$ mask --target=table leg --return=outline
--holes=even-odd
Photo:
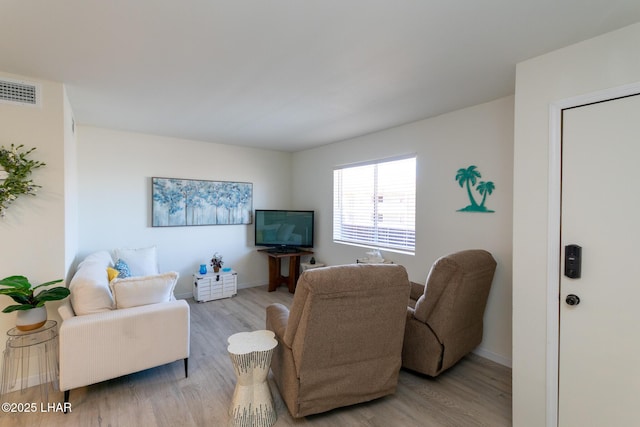
[[[41,394],[44,402],[49,402],[49,388],[53,387],[54,391],[58,390],[58,350],[57,339],[53,338],[39,346],[38,351],[39,378]]]
[[[29,346],[17,349],[20,355],[21,375],[21,390],[23,393],[25,389],[28,388],[28,381],[30,370],[29,368],[30,364],[29,365],[31,355]]]
[[[7,346],[4,352],[4,359],[2,379],[2,387],[1,394],[5,394],[11,392],[16,387],[18,375],[22,367],[22,348],[15,349],[7,345]],[[21,380],[21,388],[24,389],[24,380],[24,376]]]
[[[288,288],[290,293],[294,293],[295,291],[297,280],[299,275],[300,257],[298,256],[293,256],[289,258],[289,275],[287,279]]]
[[[7,393],[14,387],[16,378],[12,375],[11,366],[11,353],[8,347],[3,353],[3,362],[2,381],[2,385],[0,389],[0,395],[3,395]]]
[[[268,427],[274,424],[277,418],[272,396],[268,384],[267,379],[273,350],[268,350],[236,355],[229,353],[231,358],[237,378],[237,382],[230,410],[230,426],[255,426]]]
[[[280,258],[270,257],[268,258],[269,268],[269,280],[268,291],[271,292],[275,291],[279,284],[280,274]]]

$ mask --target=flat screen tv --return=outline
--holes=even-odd
[[[294,251],[298,248],[312,248],[314,243],[314,211],[288,210],[256,210],[254,218],[255,230],[255,245],[269,247],[279,251]]]

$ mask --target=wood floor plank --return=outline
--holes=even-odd
[[[227,351],[227,338],[234,333],[265,328],[265,307],[275,301],[290,307],[293,296],[283,287],[268,293],[265,286],[239,290],[234,298],[201,303],[191,301],[191,352],[188,378],[184,378],[184,365],[181,361],[71,391],[72,412],[66,415],[58,412],[14,413],[0,413],[0,427],[41,426],[45,427],[90,426],[102,427],[157,426],[161,427],[226,426],[229,419],[228,411],[235,386],[235,376]],[[312,426],[333,427],[355,426],[376,427],[401,426],[441,426],[446,427],[485,426],[498,427],[511,425],[511,370],[476,355],[470,355],[436,379],[401,370],[396,394],[373,401],[299,419],[290,416],[271,375],[269,381],[278,414],[277,426]],[[15,392],[1,398],[2,402],[40,403],[39,388],[33,387],[23,392]],[[49,397],[51,402],[63,402],[62,392],[53,392]]]

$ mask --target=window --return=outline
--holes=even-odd
[[[341,167],[334,169],[334,195],[333,238],[335,242],[346,243],[413,253],[415,249],[415,216],[416,156],[398,158]]]

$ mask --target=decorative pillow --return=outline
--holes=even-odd
[[[118,259],[114,266],[114,269],[118,272],[117,276],[121,278],[127,278],[131,276],[130,269],[127,263],[121,259]]]
[[[112,261],[110,254],[106,251],[101,251],[89,255],[79,264],[69,286],[71,292],[70,297],[71,303],[74,311],[78,316],[83,315],[109,311],[114,308],[114,303],[105,271],[106,268],[111,265]]]
[[[176,271],[161,274],[141,277],[116,278],[109,283],[115,302],[116,308],[120,309],[163,302],[167,302],[171,300],[179,275]]]
[[[108,280],[109,282],[118,276],[120,272],[116,269],[111,267],[107,267],[107,272]]]
[[[115,250],[115,259],[120,259],[128,264],[131,277],[132,276],[144,276],[155,275],[159,273],[157,257],[157,251],[155,246],[147,248],[131,249],[123,248]]]

